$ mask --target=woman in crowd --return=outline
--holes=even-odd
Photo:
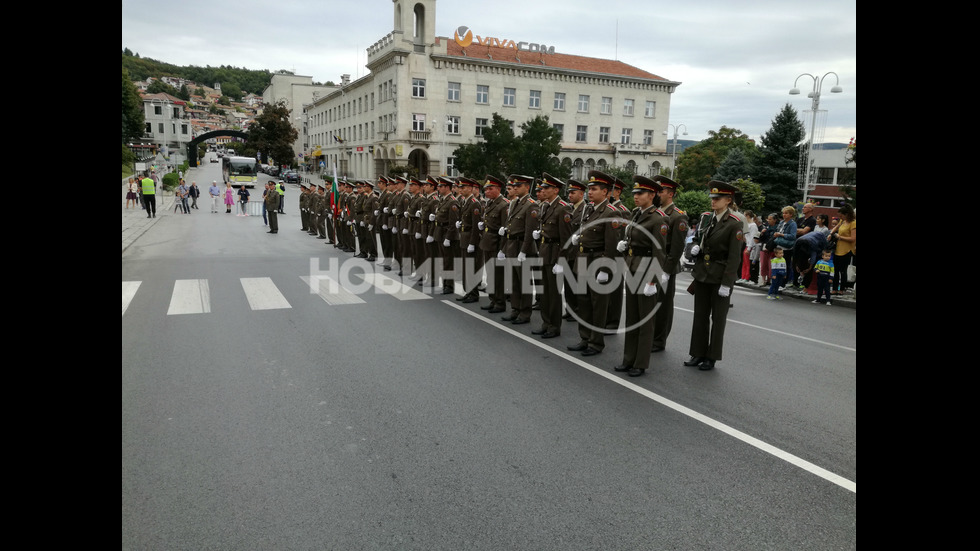
[[[230,182],[226,182],[225,198],[224,202],[226,206],[226,213],[230,213],[231,209],[234,204],[233,191]]]
[[[847,267],[856,260],[856,212],[849,204],[843,204],[838,211],[841,216],[840,223],[829,232],[828,241],[836,241],[834,257],[834,266],[835,270],[831,294],[840,296],[849,286],[847,279]]]

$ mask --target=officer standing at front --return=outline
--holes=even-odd
[[[662,282],[667,282],[662,287],[658,299],[659,306],[654,317],[654,333],[651,351],[656,352],[665,350],[667,339],[671,330],[674,311],[674,298],[677,273],[680,271],[680,261],[683,254],[688,228],[688,215],[676,206],[673,201],[679,185],[668,177],[657,175],[652,179],[662,187],[654,204],[668,217],[668,232],[666,238],[666,255],[664,260]]]
[[[487,174],[485,179],[484,192],[486,200],[483,211],[483,220],[478,223],[477,229],[482,232],[479,247],[483,254],[483,261],[488,280],[487,291],[490,299],[489,304],[480,308],[485,309],[490,313],[498,313],[506,311],[506,300],[504,280],[504,261],[498,255],[503,255],[503,241],[506,230],[506,224],[509,201],[502,195],[505,185],[502,179]]]
[[[608,308],[605,327],[608,329],[618,329],[620,325],[622,316],[624,297],[624,280],[620,277],[617,287],[610,296],[610,300]],[[626,221],[630,218],[631,212],[625,205],[620,198],[625,187],[625,183],[617,177],[613,176],[613,189],[609,199],[610,204],[618,210],[623,221],[621,228],[625,228]],[[620,252],[616,257],[623,258]]]
[[[629,376],[634,377],[642,375],[649,365],[651,344],[653,339],[653,315],[658,299],[658,289],[662,272],[661,267],[665,257],[665,237],[668,230],[666,217],[653,203],[661,187],[652,179],[642,176],[634,176],[632,191],[636,207],[624,232],[624,240],[617,245],[617,249],[625,255],[626,268],[631,276],[631,281],[640,287],[625,286],[626,331],[622,363],[613,369],[620,372],[627,371]]]
[[[482,281],[482,253],[477,250],[482,235],[477,226],[482,221],[483,213],[483,205],[479,199],[479,190],[480,184],[475,180],[465,177],[459,177],[459,182],[461,194],[460,203],[460,211],[461,215],[459,223],[461,267],[463,272],[464,295],[456,300],[466,303],[478,302],[479,293],[478,289]]]
[[[578,232],[583,220],[586,207],[588,203],[585,197],[587,189],[585,184],[574,179],[568,179],[568,201],[571,206],[571,231],[573,235]],[[576,297],[567,276],[564,280],[564,299],[566,306],[564,320],[571,321],[576,320],[570,312],[577,312],[576,305]],[[568,251],[568,264],[574,271],[575,261],[578,255],[578,246],[569,246]]]
[[[538,187],[540,230],[534,230],[531,235],[539,244],[539,254],[541,258],[542,292],[540,313],[542,324],[540,328],[532,331],[532,334],[539,335],[543,338],[553,338],[560,335],[562,316],[562,300],[559,288],[559,275],[563,273],[565,263],[571,265],[568,261],[569,242],[572,234],[571,215],[571,206],[560,198],[560,192],[566,183],[545,172]]]
[[[530,196],[530,187],[535,178],[522,175],[510,175],[507,187],[512,187],[513,197],[509,204],[504,247],[504,252],[512,272],[511,313],[501,319],[516,324],[530,323],[532,310],[531,277],[524,277],[523,264],[526,259],[537,255],[537,250],[533,238],[532,231],[538,228],[538,205]]]
[[[707,225],[691,252],[695,259],[693,274],[694,313],[690,349],[691,358],[685,362],[684,366],[698,366],[700,370],[714,369],[715,362],[722,359],[723,340],[732,289],[737,277],[743,242],[743,221],[729,210],[738,188],[728,183],[714,180],[708,183],[711,202],[710,216],[702,217],[702,223]]]
[[[567,348],[573,351],[581,351],[585,357],[600,353],[604,348],[604,333],[610,295],[614,290],[608,287],[614,275],[609,267],[595,268],[600,261],[615,266],[618,242],[620,242],[621,212],[608,203],[614,180],[611,176],[600,171],[591,170],[588,175],[588,196],[591,203],[584,214],[584,219],[578,234],[572,236],[572,245],[579,245],[579,258],[575,263],[582,269],[576,273],[580,285],[586,288],[576,298],[578,309],[580,342]],[[589,274],[595,272],[596,282],[591,281]]]
[[[446,177],[440,177],[437,182],[437,190],[440,197],[435,214],[435,239],[441,260],[442,278],[442,294],[454,294],[456,257],[459,256],[459,249],[460,237],[457,223],[460,219],[459,206],[458,200],[452,193],[454,182]]]
[[[278,194],[267,186],[267,192],[264,199],[268,218],[268,222],[270,229],[267,233],[278,234],[278,208],[280,199]]]

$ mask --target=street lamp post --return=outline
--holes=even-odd
[[[676,160],[676,149],[678,136],[680,127],[684,127],[683,135],[688,135],[686,125],[682,124],[676,125],[672,124],[668,124],[668,127],[673,127],[673,147],[671,173],[671,178],[673,181],[675,172]],[[666,130],[663,134],[667,135]]]
[[[809,141],[806,158],[801,164],[805,171],[803,186],[803,203],[807,203],[807,196],[811,186],[815,187],[815,175],[813,169],[813,153],[816,147],[816,124],[821,91],[824,79],[829,75],[835,75],[835,85],[830,89],[830,93],[841,93],[842,89],[839,85],[839,76],[834,72],[828,72],[819,78],[809,73],[803,73],[797,76],[793,88],[789,91],[789,95],[800,95],[800,89],[796,87],[799,79],[804,76],[810,77],[813,81],[813,89],[807,96],[812,99]]]

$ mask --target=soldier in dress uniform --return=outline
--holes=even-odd
[[[630,377],[641,376],[649,365],[651,344],[653,339],[653,317],[658,298],[658,288],[660,284],[661,266],[665,256],[665,238],[668,231],[668,218],[653,204],[661,186],[652,179],[642,176],[634,176],[632,192],[636,206],[624,231],[624,238],[616,248],[625,255],[626,268],[631,276],[631,281],[639,286],[630,285],[625,288],[626,331],[622,363],[613,369],[618,372],[627,371]]]
[[[421,282],[423,275],[420,269],[425,260],[426,252],[423,233],[423,222],[421,218],[421,209],[425,198],[422,192],[422,183],[414,178],[409,181],[409,188],[403,199],[407,198],[405,205],[405,214],[408,224],[406,237],[407,237],[406,245],[408,249],[407,256],[414,268],[410,272],[415,274]]]
[[[393,253],[399,264],[399,277],[411,274],[410,246],[408,236],[409,219],[405,216],[408,197],[408,192],[405,188],[409,184],[409,180],[403,177],[394,177],[394,194],[389,203],[389,216],[388,223],[393,241]]]
[[[299,203],[301,226],[301,231],[308,231],[308,218],[306,210],[308,201],[308,191],[307,186],[303,183],[301,181],[299,185],[301,190],[300,195],[298,199]]]
[[[680,261],[683,254],[688,228],[688,215],[673,203],[679,185],[668,177],[657,175],[652,179],[662,187],[658,195],[659,201],[654,203],[668,218],[668,231],[665,242],[666,246],[661,289],[658,299],[659,306],[654,317],[654,331],[652,352],[664,351],[672,325],[674,310],[673,304],[677,274],[680,270]]]
[[[544,338],[553,338],[560,335],[562,316],[562,301],[559,289],[559,277],[568,261],[568,253],[572,231],[571,205],[560,198],[560,194],[566,183],[545,172],[538,187],[540,230],[533,230],[532,236],[538,243],[539,254],[541,258],[542,292],[540,313],[542,324],[540,328],[531,332]],[[559,259],[564,259],[565,263],[559,263]]]
[[[587,185],[575,179],[569,179],[567,184],[568,190],[568,202],[571,206],[571,230],[573,235],[578,232],[583,220],[585,210],[588,203],[586,197]],[[577,296],[572,289],[568,278],[564,278],[564,299],[566,306],[565,314],[562,318],[567,321],[574,321],[575,319],[571,312],[576,311],[576,302]],[[574,270],[576,264],[575,260],[578,256],[578,246],[569,246],[567,255],[569,266]]]
[[[439,257],[438,245],[436,241],[436,212],[440,199],[436,190],[438,182],[433,177],[428,177],[421,183],[424,198],[420,210],[420,217],[422,221],[422,232],[424,240],[425,261],[427,268],[423,283],[435,288],[437,284],[436,273],[436,267]]]
[[[483,211],[483,219],[478,224],[477,228],[481,233],[479,248],[483,255],[484,268],[487,272],[489,304],[481,307],[491,313],[498,313],[506,311],[506,305],[503,244],[506,232],[506,228],[509,200],[502,195],[506,184],[502,179],[488,174],[485,179],[484,190],[486,201]]]
[[[732,289],[737,277],[744,237],[743,230],[743,221],[730,210],[737,189],[734,185],[721,181],[712,180],[708,184],[712,210],[703,214],[700,223],[704,229],[691,251],[695,261],[693,272],[694,281],[690,289],[694,295],[694,311],[689,360],[684,362],[684,366],[698,366],[701,371],[715,368],[715,362],[722,359],[723,342]]]
[[[479,288],[482,278],[482,272],[480,268],[483,263],[482,253],[477,250],[481,239],[481,233],[478,228],[478,224],[482,222],[483,212],[483,205],[479,199],[479,182],[468,177],[460,177],[458,181],[460,188],[460,249],[461,263],[464,279],[464,295],[456,300],[466,303],[478,302]]]
[[[531,277],[524,277],[522,265],[526,259],[537,255],[537,249],[533,238],[532,231],[539,228],[538,205],[530,196],[530,190],[534,177],[514,174],[507,179],[512,192],[512,199],[509,203],[503,252],[512,271],[511,308],[510,314],[501,318],[514,324],[530,323],[532,310]]]
[[[316,195],[312,196],[310,200],[311,218],[313,223],[310,228],[310,235],[315,236],[320,239],[326,239],[328,231],[327,225],[328,223],[328,199],[325,192],[326,188],[324,184],[317,184]]]
[[[352,204],[352,211],[353,215],[351,221],[356,244],[357,252],[354,258],[367,258],[367,236],[365,235],[366,225],[364,219],[367,208],[367,192],[364,180],[357,180],[352,183],[355,187],[355,195]]]
[[[389,179],[384,176],[379,176],[377,186],[379,193],[377,210],[375,213],[376,218],[375,231],[380,242],[381,246],[381,254],[383,258],[381,263],[385,271],[391,271],[392,251],[392,235],[388,226],[389,212],[389,201],[392,195],[388,188]]]
[[[437,181],[437,188],[440,198],[436,211],[435,225],[436,229],[435,238],[441,260],[442,276],[442,294],[454,294],[456,259],[459,255],[460,233],[459,235],[460,212],[458,200],[452,193],[455,182],[449,177],[439,177]]]
[[[270,229],[267,233],[278,234],[278,211],[280,200],[280,196],[272,189],[267,189],[267,192],[264,198],[264,202],[268,217],[268,222]]]
[[[362,248],[367,254],[367,262],[375,262],[377,259],[377,237],[375,232],[379,201],[379,197],[374,188],[374,183],[369,180],[362,180],[362,188],[365,196],[362,205],[362,218],[364,241]]]
[[[576,297],[578,308],[580,342],[567,348],[573,351],[581,351],[585,357],[600,353],[604,348],[604,335],[610,294],[613,290],[608,287],[618,274],[612,273],[615,268],[603,267],[596,268],[600,260],[606,259],[605,264],[615,265],[617,248],[622,229],[621,212],[608,202],[614,181],[613,177],[600,171],[592,170],[588,174],[588,193],[590,204],[584,214],[584,219],[578,233],[572,236],[572,244],[579,246],[579,257],[577,261],[579,285],[585,290]],[[595,282],[591,281],[590,273],[595,273]]]
[[[611,293],[605,328],[610,329],[617,329],[620,325],[622,314],[624,298],[624,282],[621,278],[615,290],[612,294]],[[629,209],[625,206],[620,198],[625,187],[625,183],[617,177],[613,176],[613,190],[609,200],[611,205],[615,207],[620,213],[623,220],[623,226],[621,226],[621,237],[627,221],[631,215]],[[622,253],[617,253],[617,257],[623,258]]]

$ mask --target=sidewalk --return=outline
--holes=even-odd
[[[780,296],[785,299],[804,300],[811,303],[817,296],[811,295],[805,290],[799,290],[788,285],[779,291]],[[852,290],[842,295],[832,295],[831,300],[832,306],[856,309],[856,293]],[[768,286],[760,285],[752,283],[736,283],[736,286],[764,293],[768,293]]]

